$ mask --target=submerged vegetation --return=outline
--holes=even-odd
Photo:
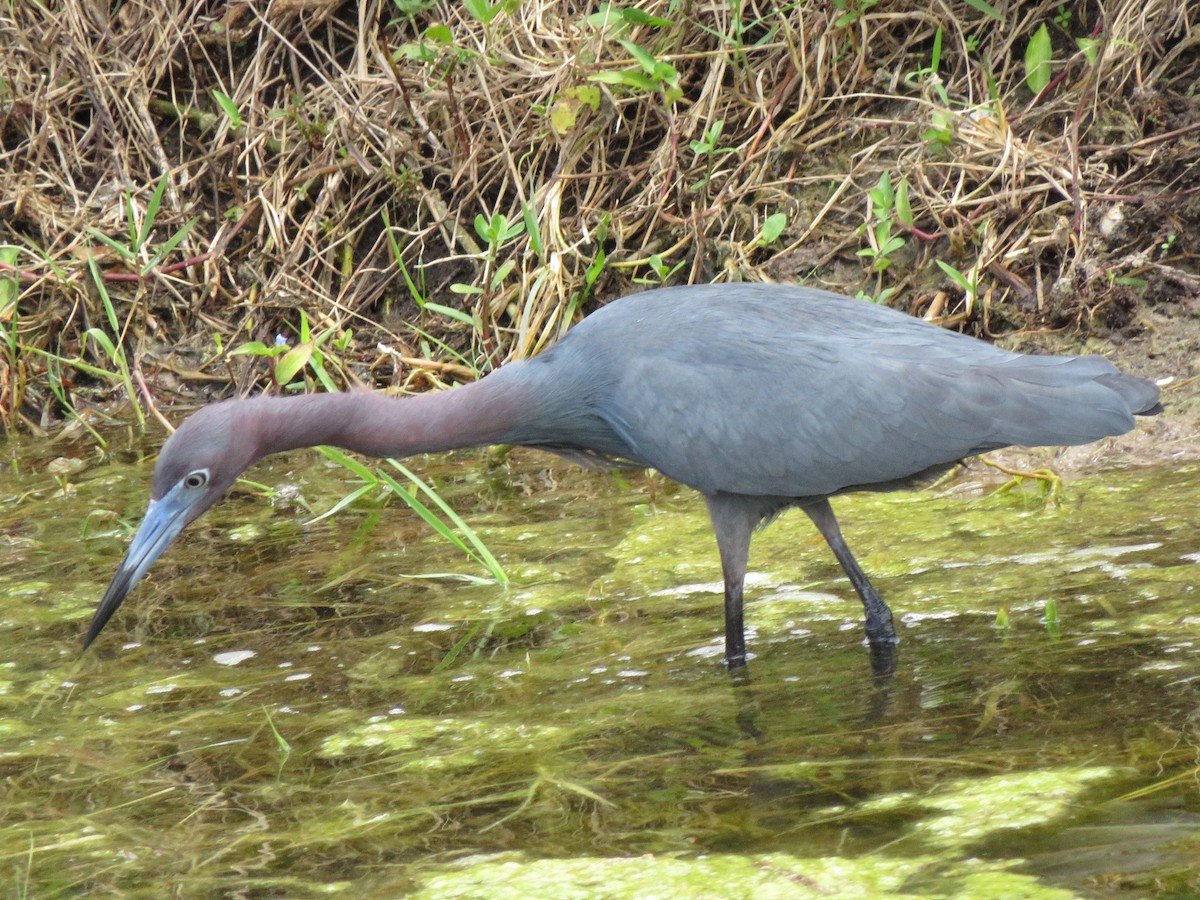
[[[331,1],[301,4],[10,4],[0,11],[0,427],[38,431],[79,415],[93,428],[105,414],[138,418],[160,406],[273,385],[339,387],[358,382],[413,390],[463,378],[549,346],[587,306],[649,284],[762,279],[808,281],[871,297],[979,333],[1071,324],[1120,332],[1140,328],[1138,309],[1195,289],[1187,269],[1192,225],[1190,145],[1197,67],[1186,4],[962,3],[686,3],[675,0],[595,3],[381,0],[352,4]],[[309,329],[321,338],[273,354],[277,338]]]
[[[1200,746],[1194,509],[1200,497],[1198,466],[1077,481],[1074,513],[1025,514],[1011,498],[970,504],[957,497],[856,495],[843,507],[900,619],[903,663],[892,684],[874,687],[861,644],[861,611],[822,540],[798,514],[786,515],[756,541],[750,605],[751,683],[734,687],[722,672],[721,577],[702,505],[640,473],[624,485],[521,450],[499,477],[452,457],[427,467],[452,504],[467,502],[518,586],[502,592],[489,583],[440,584],[408,577],[457,567],[461,552],[420,527],[363,505],[307,527],[246,497],[213,509],[210,530],[174,550],[111,639],[81,659],[77,644],[126,529],[112,517],[72,529],[98,507],[140,512],[142,466],[121,461],[83,473],[71,492],[55,493],[46,473],[32,470],[0,484],[30,500],[0,503],[0,533],[11,537],[0,579],[6,652],[0,664],[0,880],[32,897],[563,897],[995,898],[1190,897],[1200,892]],[[297,478],[318,509],[340,493],[339,478],[316,453],[268,459],[263,479]],[[523,488],[554,479],[554,497]],[[1000,604],[1007,606],[1007,627],[993,624]]]

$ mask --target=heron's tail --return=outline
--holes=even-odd
[[[1164,410],[1160,401],[1160,391],[1156,384],[1148,380],[1118,372],[1099,376],[1096,381],[1108,388],[1120,397],[1131,414],[1141,416],[1150,416],[1159,414]]]

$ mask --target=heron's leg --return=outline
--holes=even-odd
[[[897,641],[891,610],[872,585],[845,542],[831,507],[827,498],[815,501],[807,501],[800,505],[809,516],[826,540],[862,600],[866,616],[866,633],[873,650],[879,645],[894,645]]]
[[[751,534],[760,517],[740,498],[728,494],[705,495],[717,540],[724,578],[725,630],[725,661],[730,670],[745,666],[746,662],[743,609],[743,594]]]

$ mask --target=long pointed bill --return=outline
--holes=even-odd
[[[98,635],[132,589],[190,520],[187,514],[198,498],[181,492],[178,486],[161,499],[150,501],[146,514],[93,617],[83,644],[85,651]]]

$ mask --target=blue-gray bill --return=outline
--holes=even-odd
[[[186,514],[193,505],[192,498],[172,490],[161,499],[150,501],[145,516],[92,619],[83,643],[84,650],[93,642],[119,607],[127,595],[190,520]]]

